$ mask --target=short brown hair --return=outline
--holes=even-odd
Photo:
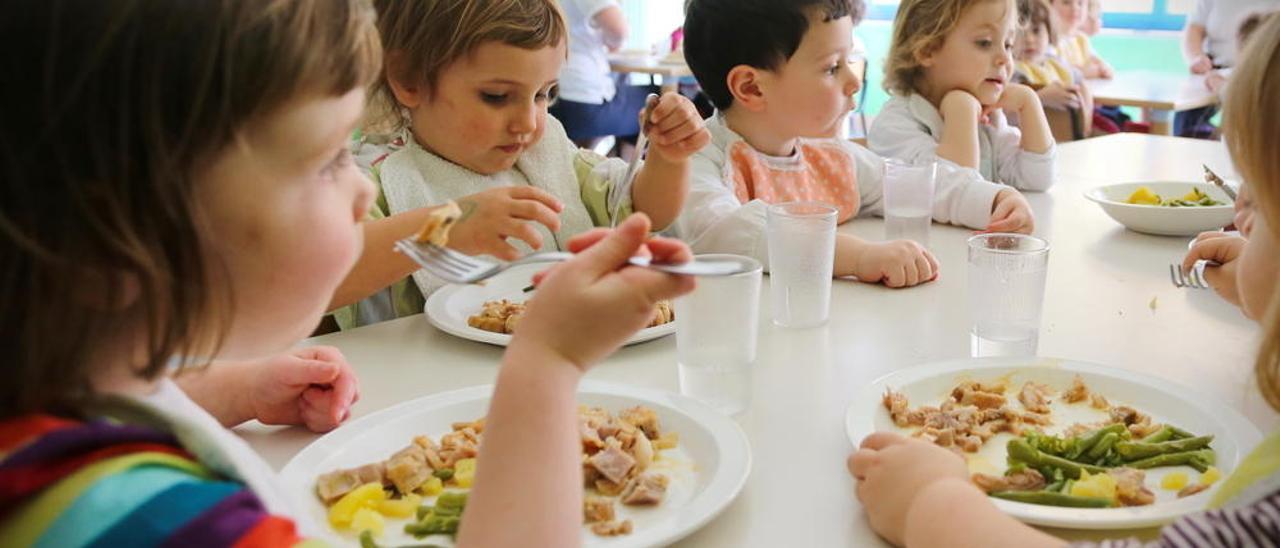
[[[1046,29],[1050,44],[1056,44],[1058,40],[1058,23],[1055,13],[1050,7],[1046,0],[1018,0],[1018,10],[1020,31],[1030,31],[1041,25]]]
[[[468,55],[484,43],[497,42],[529,50],[558,46],[566,39],[567,32],[564,20],[555,0],[375,0],[378,17],[377,27],[389,59],[394,59],[383,69],[383,76],[372,90],[367,129],[381,130],[399,126],[401,122],[398,104],[390,87],[389,78],[426,86],[428,91],[435,91],[441,73],[456,61]]]
[[[1280,242],[1280,156],[1275,155],[1274,144],[1280,141],[1280,17],[1270,17],[1253,35],[1241,57],[1241,62],[1234,70],[1228,88],[1223,117],[1223,135],[1234,163],[1256,197],[1255,203],[1266,220],[1265,225]],[[1275,409],[1280,411],[1280,284],[1278,284],[1263,322],[1263,339],[1255,365],[1256,377],[1265,400]]]
[[[44,410],[72,411],[90,393],[90,371],[107,363],[102,344],[120,338],[119,325],[137,325],[146,353],[135,357],[137,374],[150,379],[164,372],[175,355],[199,360],[215,354],[232,314],[224,263],[210,253],[204,213],[195,199],[194,181],[201,168],[239,140],[243,127],[304,94],[340,95],[365,86],[376,76],[381,57],[371,7],[359,0],[232,0],[184,2],[165,0],[26,0],[8,3],[0,25],[0,45],[6,52],[0,71],[23,79],[23,85],[0,86],[0,102],[8,106],[0,121],[0,336],[0,347],[5,349],[4,383],[0,383],[0,417]]]
[[[963,15],[969,8],[984,2],[997,1],[1006,3],[1011,11],[1015,9],[1014,0],[904,0],[899,6],[895,18],[890,48],[886,62],[884,87],[888,92],[903,95],[918,93],[923,69],[919,57],[932,53],[942,46],[947,36],[955,29]]]

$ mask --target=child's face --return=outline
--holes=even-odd
[[[1237,286],[1240,294],[1242,308],[1247,317],[1259,320],[1264,316],[1280,275],[1280,243],[1270,229],[1278,221],[1274,219],[1265,219],[1263,215],[1259,214],[1254,217],[1254,226],[1239,259],[1240,263],[1237,269]]]
[[[960,89],[974,95],[983,106],[996,104],[1012,74],[1012,53],[1014,37],[1014,13],[1004,1],[986,1],[974,5],[965,12],[954,29],[946,36],[941,47],[921,59],[927,90],[922,90],[936,105],[948,91]]]
[[[1047,53],[1049,45],[1049,36],[1048,29],[1042,24],[1029,25],[1018,33],[1018,39],[1015,49],[1017,59],[1030,62],[1040,62]]]
[[[1052,0],[1052,6],[1056,12],[1063,28],[1064,36],[1076,31],[1084,21],[1087,14],[1087,0]]]
[[[1097,0],[1089,2],[1087,14],[1080,26],[1079,30],[1090,36],[1097,34],[1102,29],[1101,12],[1101,6]]]
[[[861,75],[854,72],[851,59],[853,25],[850,16],[824,22],[822,16],[815,11],[809,17],[809,27],[795,53],[777,71],[761,71],[761,87],[767,102],[766,114],[775,129],[787,138],[802,137],[818,138],[835,136],[846,114],[855,107],[855,95],[861,87]]]
[[[356,89],[341,97],[310,96],[295,100],[243,128],[240,140],[230,143],[205,170],[197,174],[196,191],[208,220],[210,248],[206,254],[214,268],[223,265],[234,296],[234,318],[220,357],[255,357],[286,349],[311,333],[327,308],[337,288],[359,256],[362,246],[360,223],[365,218],[374,189],[354,165],[346,146],[363,110],[364,92]]]
[[[489,41],[441,71],[435,91],[421,93],[416,104],[404,104],[411,110],[413,133],[424,148],[450,161],[477,173],[489,175],[511,169],[521,154],[540,140],[544,131],[550,94],[557,84],[559,71],[565,56],[564,45],[530,50]]]

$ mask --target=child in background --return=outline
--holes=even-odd
[[[0,99],[25,106],[0,118],[0,280],[0,347],[7,350],[0,403],[0,546],[289,546],[324,531],[248,444],[218,424],[284,410],[327,412],[344,389],[254,374],[253,367],[303,374],[332,360],[316,353],[270,365],[251,358],[286,350],[308,335],[361,248],[360,227],[374,190],[352,163],[346,144],[361,118],[365,88],[376,79],[380,56],[373,11],[359,0],[312,2],[274,0],[87,2],[70,11],[62,2],[11,2],[12,16],[0,19],[0,38],[11,73],[29,76],[27,85],[0,88]],[[574,395],[580,375],[647,322],[656,299],[673,298],[692,289],[692,280],[624,266],[629,256],[646,251],[668,263],[691,258],[687,246],[648,236],[648,220],[637,214],[611,235],[595,232],[569,242],[573,251],[596,245],[545,276],[528,310],[529,327],[513,338],[497,382],[479,458],[480,469],[461,528],[459,546],[570,545],[580,540],[582,515],[580,446]]]
[[[1065,542],[1023,524],[998,509],[970,480],[964,461],[952,452],[924,441],[887,433],[877,433],[867,437],[847,462],[872,527],[884,538],[896,544],[911,546],[1065,546]],[[1263,27],[1247,49],[1234,76],[1241,85],[1229,86],[1223,130],[1233,160],[1253,190],[1259,210],[1252,233],[1240,256],[1237,274],[1239,301],[1246,315],[1262,323],[1263,337],[1254,368],[1256,385],[1272,408],[1280,411],[1280,279],[1280,162],[1274,152],[1274,143],[1280,140],[1280,19],[1274,18]],[[1214,495],[1206,511],[1186,515],[1161,528],[1160,538],[1149,544],[1136,540],[1106,542],[1105,546],[1273,546],[1280,538],[1280,525],[1275,518],[1280,494],[1280,432],[1272,433],[1233,470]]]
[[[1088,5],[1087,14],[1079,30],[1090,38],[1097,35],[1102,30],[1102,13],[1100,0],[1089,0]]]
[[[1057,41],[1056,24],[1055,18],[1045,0],[1018,0],[1021,24],[1015,48],[1015,74],[1017,80],[1033,87],[1045,108],[1062,110],[1075,109],[1087,114],[1093,112],[1093,101],[1087,86],[1079,76],[1078,72],[1050,53],[1051,45]],[[1083,133],[1088,136],[1091,131],[1091,114],[1084,117]],[[1098,128],[1105,133],[1114,133],[1120,129],[1107,122],[1107,126]]]
[[[357,146],[356,155],[371,159],[370,171],[388,215],[394,216],[456,199],[464,214],[456,229],[467,233],[469,223],[493,246],[506,250],[499,257],[508,260],[538,249],[565,249],[569,237],[620,220],[632,211],[646,213],[659,231],[675,220],[688,188],[688,157],[710,139],[692,103],[674,92],[663,96],[644,122],[650,141],[648,156],[629,187],[623,184],[628,165],[620,159],[606,159],[573,144],[558,121],[547,114],[566,55],[566,25],[554,0],[426,0],[419,2],[378,0],[378,27],[388,55],[382,81],[375,88],[369,125],[374,128],[395,127],[385,147]],[[444,283],[422,270],[412,274],[417,290],[401,288],[399,294],[413,293],[417,302]],[[369,244],[390,249],[391,239]],[[397,305],[395,314],[409,312]]]
[[[940,159],[979,171],[984,178],[1020,189],[1042,191],[1053,185],[1056,148],[1038,95],[1029,87],[1011,82],[1013,65],[1012,55],[1017,10],[1014,0],[904,0],[898,8],[887,64],[885,88],[893,95],[873,123],[868,136],[871,149],[884,156],[913,161]],[[1009,125],[1005,111],[1018,117],[1019,127]]]
[[[693,0],[687,5],[685,55],[696,77],[719,111],[708,123],[713,142],[694,156],[692,184],[688,202],[676,225],[676,233],[698,251],[749,255],[767,264],[766,211],[768,204],[797,200],[819,200],[839,207],[838,222],[844,222],[861,213],[883,214],[883,158],[855,144],[833,137],[853,106],[861,81],[851,68],[852,7],[849,1]],[[988,230],[1030,232],[1033,220],[1028,204],[1018,192],[984,181],[976,171],[948,165],[940,166],[933,219]],[[833,275],[896,287],[912,286],[932,280],[937,275],[937,259],[912,240],[872,242],[846,234],[837,234]]]
[[[1241,22],[1237,34],[1237,51],[1243,51],[1250,37],[1265,21],[1280,12],[1273,11],[1269,12],[1258,12],[1248,15]],[[1207,88],[1220,96],[1224,94],[1226,85],[1231,72],[1231,67],[1214,69],[1206,73],[1205,82]]]
[[[1081,72],[1085,78],[1097,78],[1108,79],[1114,76],[1114,70],[1093,51],[1088,35],[1082,30],[1089,15],[1086,0],[1050,0],[1052,6],[1057,13],[1060,26],[1058,30],[1057,52],[1059,56]]]

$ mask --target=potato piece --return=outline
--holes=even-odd
[[[363,508],[372,508],[380,501],[385,500],[387,496],[380,483],[368,483],[357,488],[342,497],[330,508],[328,518],[331,524],[336,528],[343,528],[351,525],[357,511]]]
[[[458,487],[467,488],[471,488],[476,471],[476,459],[472,458],[459,459],[455,464],[455,471],[453,479]]]

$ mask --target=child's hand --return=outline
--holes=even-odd
[[[1033,107],[1037,110],[1041,108],[1038,95],[1035,90],[1026,85],[1014,83],[1008,83],[998,100],[995,106],[1007,112],[1013,112],[1021,114],[1025,113],[1026,109]]]
[[[1190,62],[1189,67],[1192,74],[1203,74],[1207,73],[1213,69],[1213,65],[1212,60],[1205,54],[1200,54]]]
[[[1098,58],[1097,67],[1097,77],[1103,79],[1110,79],[1114,77],[1114,69],[1109,64]]]
[[[650,224],[644,214],[634,214],[613,230],[599,229],[585,233],[569,241],[569,250],[580,254],[573,259],[557,266],[539,280],[537,291],[513,338],[512,347],[537,345],[576,365],[583,372],[615,350],[631,335],[651,321],[656,302],[677,297],[693,290],[695,283],[692,277],[672,275],[628,265],[627,260],[647,249],[657,262],[684,262],[692,260],[692,253],[686,245],[676,240],[657,238],[647,240]]]
[[[1040,89],[1037,93],[1043,105],[1048,108],[1057,109],[1080,108],[1080,97],[1078,88],[1072,87],[1066,87],[1058,83],[1054,83]]]
[[[1219,94],[1227,82],[1227,78],[1217,71],[1211,71],[1206,76],[1204,81],[1206,89],[1215,94]]]
[[[989,224],[986,230],[990,232],[1008,232],[1030,234],[1034,229],[1034,215],[1029,204],[1021,193],[1012,189],[1004,189],[999,191],[993,204],[993,209]]]
[[[560,201],[546,191],[530,186],[518,186],[491,189],[463,197],[457,201],[463,215],[449,233],[448,247],[470,255],[489,254],[507,262],[519,258],[520,252],[507,242],[507,238],[515,238],[523,241],[533,249],[540,249],[543,243],[542,238],[530,222],[538,222],[554,232],[560,229],[559,212],[564,209]]]
[[[649,138],[651,151],[668,161],[681,162],[704,147],[710,140],[710,135],[699,113],[691,101],[676,92],[666,92],[649,114],[649,120],[642,120],[641,126]]]
[[[915,286],[936,279],[939,267],[936,258],[927,250],[914,241],[908,240],[894,240],[885,242],[866,242],[860,252],[854,266],[854,275],[861,281],[869,283],[883,283],[889,287],[895,288]]]
[[[939,106],[939,111],[945,121],[951,119],[977,119],[984,110],[983,106],[975,96],[963,90],[956,89],[945,94]]]
[[[879,534],[894,544],[903,545],[906,518],[917,496],[936,482],[949,480],[970,481],[964,459],[947,450],[919,439],[907,438],[897,434],[882,432],[873,434],[863,440],[858,450],[847,459],[849,473],[857,480],[856,493],[866,511],[872,528]]]
[[[315,432],[326,432],[338,426],[349,416],[350,408],[358,399],[358,382],[353,370],[339,350],[333,347],[317,346],[297,350],[249,363],[246,372],[244,395],[251,416],[266,424],[303,425]]]
[[[1237,260],[1244,247],[1247,239],[1222,232],[1206,232],[1198,235],[1194,243],[1184,258],[1182,265],[1184,272],[1189,271],[1199,259],[1218,262],[1222,266],[1207,266],[1204,271],[1205,279],[1219,296],[1236,306],[1241,304],[1236,281]]]

